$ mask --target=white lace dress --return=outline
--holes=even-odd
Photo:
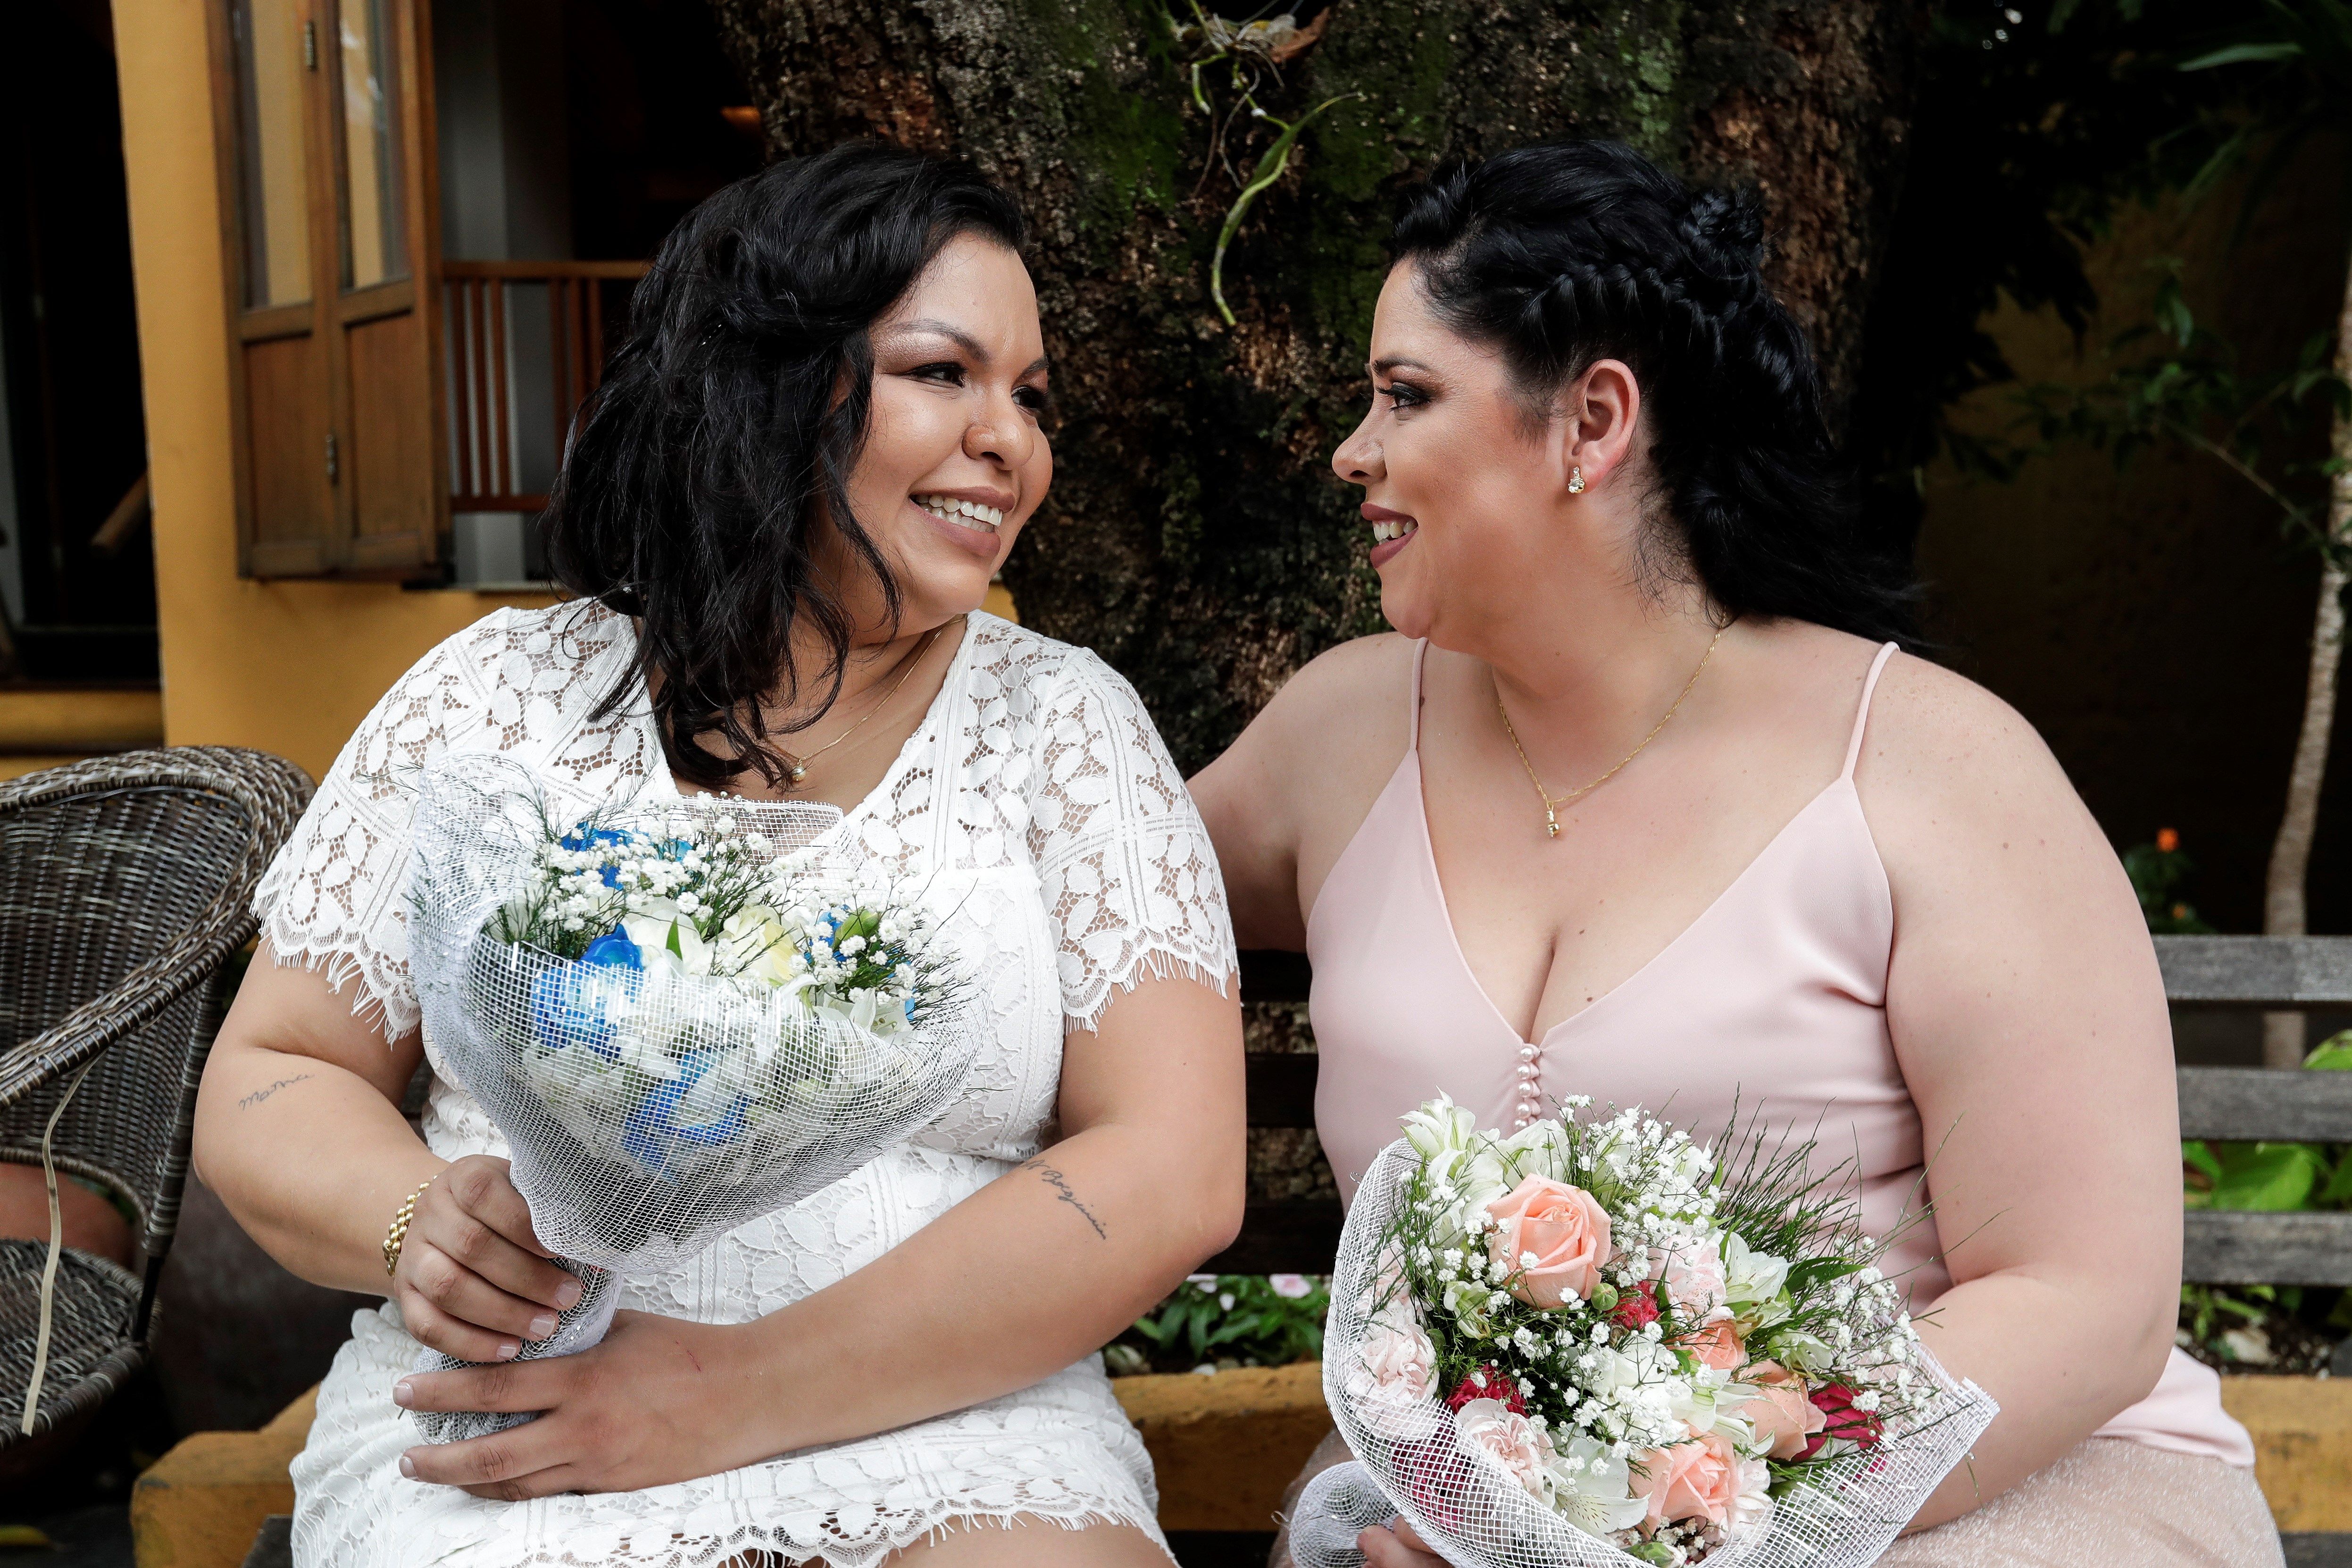
[[[1182,783],[1132,689],[1094,656],[985,615],[973,615],[932,708],[877,789],[844,822],[871,851],[917,867],[961,901],[950,930],[979,977],[996,1029],[961,1099],[927,1130],[829,1189],[732,1232],[685,1268],[625,1282],[622,1306],[712,1322],[741,1322],[776,1310],[871,1261],[1039,1149],[1053,1127],[1065,1029],[1091,1026],[1114,994],[1148,975],[1186,974],[1222,988],[1234,965],[1233,938],[1213,854]],[[307,1447],[296,1463],[295,1561],[308,1568],[428,1563],[478,1568],[587,1564],[706,1568],[751,1552],[862,1568],[957,1520],[1131,1523],[1158,1537],[1150,1464],[1094,1355],[1021,1392],[897,1431],[643,1491],[502,1503],[402,1479],[396,1460],[419,1435],[389,1394],[419,1350],[392,1305],[360,1314],[325,1383]],[[258,893],[263,929],[281,960],[320,967],[392,1037],[415,1026],[419,1013],[405,965],[404,889],[408,821],[417,765],[442,750],[500,751],[528,763],[563,805],[676,791],[643,703],[599,721],[589,717],[630,657],[631,624],[593,604],[496,613],[436,647],[385,695],[346,747]],[[506,1150],[474,1101],[436,1077],[424,1129],[442,1157]]]

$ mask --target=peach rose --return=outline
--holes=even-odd
[[[1675,1343],[1691,1352],[1703,1365],[1718,1370],[1729,1371],[1739,1367],[1745,1359],[1744,1347],[1731,1321],[1721,1321],[1708,1323],[1695,1331],[1679,1337]]]
[[[1741,1381],[1756,1384],[1760,1392],[1733,1412],[1751,1424],[1759,1445],[1768,1445],[1770,1458],[1786,1460],[1798,1457],[1807,1447],[1813,1435],[1823,1430],[1827,1417],[1811,1401],[1802,1381],[1772,1362],[1760,1362],[1747,1370]]]
[[[1543,1176],[1530,1175],[1507,1194],[1487,1204],[1486,1212],[1500,1223],[1488,1236],[1490,1257],[1516,1273],[1510,1292],[1524,1302],[1543,1309],[1559,1308],[1567,1300],[1590,1297],[1612,1252],[1610,1219],[1598,1202],[1582,1189]]]
[[[1738,1514],[1743,1479],[1738,1458],[1727,1437],[1712,1430],[1702,1436],[1662,1449],[1648,1450],[1640,1455],[1629,1477],[1630,1489],[1647,1503],[1646,1524],[1653,1529],[1662,1523],[1703,1517],[1718,1525],[1734,1524]]]

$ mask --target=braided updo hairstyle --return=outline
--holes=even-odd
[[[1631,367],[1641,391],[1661,537],[1645,540],[1696,581],[1722,615],[1799,618],[1881,641],[1915,642],[1911,590],[1903,563],[1869,546],[1823,419],[1818,371],[1802,331],[1769,290],[1760,271],[1764,238],[1760,209],[1753,195],[1691,189],[1624,144],[1604,141],[1548,141],[1479,161],[1452,161],[1410,196],[1391,241],[1395,261],[1417,263],[1423,296],[1453,331],[1499,350],[1538,428],[1561,388],[1602,358]]]

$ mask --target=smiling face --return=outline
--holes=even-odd
[[[1596,487],[1622,457],[1633,407],[1601,412],[1619,421],[1614,439],[1595,444],[1590,393],[1613,389],[1616,361],[1601,362],[1563,394],[1563,405],[1582,412],[1531,423],[1528,404],[1498,351],[1465,338],[1438,317],[1422,290],[1418,267],[1409,260],[1392,269],[1378,301],[1371,341],[1372,408],[1331,459],[1340,479],[1363,487],[1370,563],[1381,577],[1382,615],[1399,632],[1462,649],[1478,644],[1477,627],[1579,566],[1578,556],[1614,510]],[[1585,484],[1570,490],[1571,469],[1580,466]]]
[[[919,633],[978,607],[1016,537],[1050,487],[1053,458],[1040,422],[1046,404],[1046,367],[1034,287],[1018,256],[992,239],[966,235],[950,241],[871,332],[874,364],[869,434],[847,487],[852,509],[892,568],[904,598],[899,634]],[[862,625],[880,626],[879,593],[858,606]]]

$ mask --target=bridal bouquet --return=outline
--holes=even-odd
[[[1992,1400],[1946,1375],[1919,1342],[1897,1285],[1875,1267],[1885,1244],[1863,1234],[1845,1184],[1809,1175],[1810,1143],[1769,1153],[1752,1138],[1731,1163],[1637,1109],[1588,1121],[1583,1099],[1510,1136],[1476,1129],[1470,1113],[1442,1098],[1414,1112],[1361,1184],[1343,1235],[1326,1340],[1325,1394],[1355,1458],[1311,1481],[1291,1523],[1299,1568],[1359,1565],[1356,1533],[1402,1511],[1446,1562],[1475,1568],[1601,1568],[1606,1564],[1862,1564],[1873,1562],[1992,1418]]]
[[[530,1205],[536,1233],[588,1287],[549,1340],[523,1346],[524,1358],[577,1352],[602,1340],[615,1308],[614,1272],[656,1272],[690,1259],[723,1232],[831,1184],[936,1115],[959,1089],[983,1036],[967,984],[915,889],[822,837],[841,817],[834,808],[701,797],[604,808],[574,822],[553,816],[526,773],[502,759],[456,757],[428,768],[419,794],[410,896],[413,970],[436,1066],[482,1106],[510,1144],[512,1181]],[[516,1416],[420,1415],[429,1437],[451,1441],[511,1425]],[[420,1371],[461,1364],[427,1351]]]

